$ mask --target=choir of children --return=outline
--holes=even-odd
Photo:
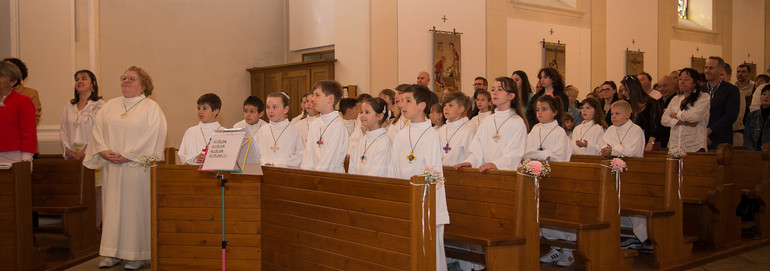
[[[442,166],[477,167],[481,172],[490,169],[517,170],[523,157],[535,160],[568,161],[573,153],[577,154],[630,157],[642,157],[645,137],[643,131],[630,120],[632,109],[626,101],[612,103],[612,126],[608,128],[599,100],[588,98],[579,103],[582,121],[570,135],[561,125],[565,114],[560,97],[545,95],[538,98],[535,105],[538,122],[528,134],[526,120],[523,116],[515,82],[509,77],[497,77],[492,85],[491,92],[477,90],[473,97],[476,107],[473,119],[467,119],[473,101],[460,91],[448,93],[441,104],[436,103],[432,92],[422,85],[400,85],[395,92],[389,89],[382,90],[376,98],[364,93],[356,99],[342,99],[342,88],[337,81],[320,81],[313,86],[312,92],[302,97],[302,113],[290,122],[287,118],[290,97],[284,92],[275,92],[268,95],[265,104],[257,97],[249,96],[243,103],[244,119],[234,127],[248,129],[254,136],[261,165],[334,172],[344,172],[343,163],[347,153],[349,158],[348,173],[408,179],[430,167],[442,174]],[[222,127],[216,120],[222,102],[214,93],[202,95],[198,101],[199,125],[187,129],[178,154],[185,164],[198,164],[202,162],[203,152],[213,131]],[[708,97],[694,99],[686,94],[681,94],[682,107],[666,111],[670,124],[679,127],[696,127],[687,117],[690,110],[701,110]],[[449,223],[444,187],[437,187],[437,257],[439,269],[446,265],[443,247],[443,225]],[[553,247],[551,251],[541,258],[542,262],[556,262],[560,266],[569,266],[574,260],[570,249]],[[634,245],[646,240],[646,230],[635,217],[623,217],[624,225],[636,228]],[[540,231],[544,238],[575,241],[574,233],[544,229]],[[260,119],[266,113],[269,124]],[[339,102],[340,112],[333,110]],[[688,84],[681,89],[691,89]]]

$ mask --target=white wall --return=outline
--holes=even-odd
[[[357,85],[359,88],[358,93],[369,93],[370,83],[370,71],[369,67],[370,57],[370,0],[335,0],[334,41],[335,58],[338,60],[335,64],[335,79],[343,85]]]
[[[289,49],[293,51],[332,45],[334,44],[335,22],[335,0],[288,0],[289,6],[289,10],[288,14],[289,20]]]
[[[432,32],[427,31],[435,26],[437,30],[442,30],[462,32],[461,43],[461,90],[468,94],[472,94],[473,79],[477,76],[493,77],[499,75],[486,75],[486,7],[484,1],[440,0],[412,1],[406,0],[398,0],[398,77],[399,83],[415,83],[418,72],[427,71],[432,75],[433,49],[433,43]],[[441,19],[444,15],[449,19],[445,22]],[[435,78],[431,78],[431,83],[435,82]]]
[[[618,82],[627,74],[626,65],[626,49],[634,51],[641,50],[644,54],[644,70],[651,75],[655,82],[659,77],[657,73],[658,61],[658,6],[657,1],[647,1],[643,3],[631,0],[612,0],[607,2],[607,39],[606,63],[607,67],[606,80],[611,80]]]
[[[685,41],[675,40],[671,40],[671,55],[669,71],[680,69],[687,67],[691,67],[691,58],[692,56],[708,58],[710,56],[722,56],[722,47],[718,45],[714,45]]]
[[[732,55],[733,63],[730,63],[735,72],[737,66],[745,62],[753,63],[757,64],[758,74],[764,73],[765,48],[764,40],[765,28],[765,8],[764,10],[765,1],[761,0],[742,0],[733,2]],[[733,80],[737,80],[734,72],[733,74]]]
[[[508,18],[508,72],[504,75],[490,75],[490,78],[501,76],[509,76],[514,70],[522,70],[526,72],[533,87],[537,82],[537,73],[543,66],[543,56],[544,50],[542,44],[543,37],[550,42],[560,42],[566,45],[565,73],[566,71],[565,85],[575,85],[580,91],[580,98],[593,89],[590,85],[590,62],[591,58],[590,45],[590,30],[585,28],[549,24]],[[554,32],[552,36],[548,31],[552,28]]]
[[[101,25],[101,70],[103,95],[108,99],[118,97],[120,93],[118,78],[128,66],[135,65],[144,68],[153,77],[155,88],[153,97],[163,107],[169,126],[166,146],[178,146],[186,129],[198,123],[196,112],[196,101],[200,95],[212,91],[222,97],[223,107],[219,120],[221,124],[228,127],[242,119],[242,102],[250,93],[250,79],[246,68],[284,63],[285,53],[285,3],[281,0],[262,1],[242,0],[219,1],[213,0],[200,1],[101,1],[100,11]]]

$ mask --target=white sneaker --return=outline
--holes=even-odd
[[[99,262],[98,266],[100,269],[104,269],[111,268],[118,264],[122,262],[122,260],[117,258],[111,257],[103,257],[101,261]]]
[[[555,263],[559,266],[564,267],[570,266],[574,263],[574,259],[572,250],[570,249],[563,248],[561,254],[557,263]]]
[[[136,270],[140,269],[144,267],[146,263],[144,260],[131,260],[133,261],[128,261],[124,266],[125,269],[128,270]]]
[[[540,258],[540,262],[545,263],[550,263],[559,259],[561,255],[561,254],[558,248],[554,247],[551,247],[551,250],[545,255]]]

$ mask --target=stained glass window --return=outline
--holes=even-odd
[[[688,0],[678,0],[678,14],[679,18],[683,19],[687,19],[689,17],[687,16],[688,10]]]

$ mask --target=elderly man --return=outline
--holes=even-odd
[[[415,84],[425,86],[429,88],[431,87],[429,86],[431,79],[429,73],[425,71],[422,71],[418,74],[417,79],[417,80]]]
[[[724,143],[733,144],[733,133],[732,124],[738,119],[740,104],[740,91],[736,86],[722,80],[720,73],[724,72],[725,62],[721,57],[711,56],[706,61],[704,74],[707,82],[703,90],[711,96],[710,111],[709,121],[707,130],[709,143],[709,149],[716,149],[719,144]]]
[[[661,98],[658,100],[664,110],[668,107],[670,102],[676,94],[676,85],[677,83],[675,79],[669,75],[665,75],[660,78],[657,83]],[[661,142],[661,146],[666,147],[668,143],[670,132],[670,127],[661,126],[659,131],[661,136],[657,140]]]

